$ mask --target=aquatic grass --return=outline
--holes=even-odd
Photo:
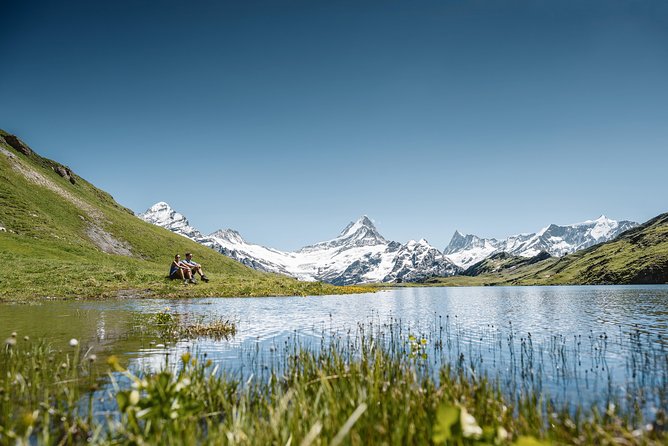
[[[153,314],[137,313],[132,315],[133,320],[130,325],[130,332],[145,337],[154,337],[166,341],[173,341],[185,339],[209,338],[218,340],[228,339],[236,334],[237,328],[236,322],[228,319],[219,318],[213,319],[207,319],[203,316],[194,318],[187,314],[181,314],[172,310],[169,306]]]
[[[70,444],[84,440],[80,436],[90,420],[80,417],[78,407],[87,393],[97,388],[96,377],[91,367],[97,358],[89,352],[82,352],[77,340],[72,339],[68,345],[59,350],[42,341],[33,342],[27,337],[19,339],[15,332],[4,342],[0,356],[2,360],[0,382],[0,444],[21,443],[21,439],[39,438],[46,444],[65,442]]]
[[[661,410],[647,420],[631,406],[612,401],[606,406],[580,404],[576,407],[554,404],[548,392],[538,392],[531,382],[531,371],[540,357],[563,361],[570,341],[558,337],[540,353],[538,344],[527,336],[516,340],[513,333],[502,339],[491,326],[484,334],[496,345],[519,341],[520,347],[505,355],[503,365],[513,364],[520,377],[516,394],[509,395],[499,381],[504,375],[487,377],[468,356],[476,353],[463,342],[467,332],[445,317],[438,330],[425,332],[397,321],[362,324],[343,332],[334,332],[330,338],[311,345],[295,337],[281,344],[266,364],[260,362],[243,373],[231,375],[203,354],[186,353],[158,371],[130,371],[116,357],[110,357],[108,379],[91,368],[90,355],[82,354],[78,345],[59,348],[10,337],[2,352],[2,397],[0,401],[0,443],[76,444],[86,442],[101,444],[368,444],[496,444],[500,445],[573,444],[623,444],[656,445],[666,443],[666,418]],[[606,339],[592,335],[588,346],[601,347]],[[438,366],[432,361],[437,356],[447,357],[450,350],[455,361],[444,361]]]

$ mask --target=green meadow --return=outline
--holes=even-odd
[[[354,293],[369,290],[356,287],[338,287],[316,282],[302,282],[283,276],[258,272],[188,239],[142,221],[107,194],[73,173],[74,183],[59,175],[54,169],[64,166],[33,153],[27,156],[15,150],[0,138],[0,224],[5,230],[0,232],[0,255],[8,264],[7,272],[0,276],[0,301],[22,301],[40,298],[158,297],[308,295]],[[167,280],[169,266],[175,254],[191,251],[212,281],[185,286],[181,282]],[[0,131],[0,137],[7,134]]]

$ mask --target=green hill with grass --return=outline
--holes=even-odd
[[[302,282],[283,276],[258,272],[203,246],[167,230],[147,223],[134,216],[133,212],[114,201],[111,195],[93,186],[66,166],[40,156],[18,138],[0,130],[0,251],[5,267],[0,277],[0,301],[21,300],[50,297],[59,298],[137,296],[160,297],[302,295],[347,293],[365,291],[370,288],[339,287],[313,282]],[[191,251],[212,281],[184,286],[181,281],[171,281],[166,278],[174,254]]]
[[[480,275],[458,276],[441,279],[432,279],[430,283],[442,285],[549,285],[572,284],[661,284],[668,283],[668,212],[621,234],[615,239],[560,258],[549,258],[534,263],[512,265],[518,260],[510,258],[492,260],[487,263],[482,262],[476,266]]]
[[[525,266],[534,264],[551,258],[551,256],[547,251],[542,251],[534,257],[526,257],[516,256],[506,252],[499,252],[472,265],[461,274],[467,276],[478,276],[484,274],[513,270]]]

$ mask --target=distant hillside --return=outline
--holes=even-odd
[[[641,225],[622,233],[615,239],[560,258],[552,258],[528,265],[518,265],[514,268],[496,268],[482,262],[466,277],[460,276],[442,279],[431,279],[430,283],[446,285],[540,285],[577,284],[661,284],[668,283],[668,212],[658,216]],[[505,266],[513,260],[507,257]]]
[[[619,284],[657,284],[668,283],[668,213],[664,213],[637,227],[624,232],[614,240],[584,250],[562,258],[545,270],[536,272],[533,280],[544,280],[548,283]]]
[[[532,257],[525,257],[517,256],[504,252],[497,253],[473,265],[465,270],[461,275],[470,276],[478,276],[483,274],[496,273],[507,271],[538,263],[553,257],[548,253],[543,251]]]
[[[131,211],[115,202],[109,194],[93,186],[66,166],[40,156],[18,138],[0,130],[0,254],[8,267],[0,277],[0,301],[44,297],[99,297],[137,295],[149,296],[243,296],[312,294],[354,292],[360,289],[336,287],[315,282],[300,282],[280,275],[258,272],[186,238],[145,222],[133,215]],[[180,282],[166,280],[169,265],[175,253],[193,252],[196,260],[204,265],[212,282],[185,286]]]

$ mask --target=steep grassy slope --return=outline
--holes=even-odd
[[[570,284],[659,284],[668,283],[668,213],[658,216],[639,226],[621,234],[615,239],[563,257],[559,259],[549,259],[530,265],[522,266],[512,269],[502,269],[494,273],[483,274],[475,277],[456,277],[432,280],[433,284],[450,285],[547,285]]]
[[[40,297],[102,297],[123,295],[176,296],[232,296],[293,295],[358,292],[362,289],[301,282],[282,276],[257,272],[216,252],[169,231],[143,222],[115,201],[109,194],[94,187],[64,166],[39,156],[7,133],[0,131],[0,253],[4,266],[0,279],[0,300],[19,300]],[[191,251],[199,262],[203,264],[211,282],[185,286],[180,282],[166,280],[169,265],[175,253]]]

